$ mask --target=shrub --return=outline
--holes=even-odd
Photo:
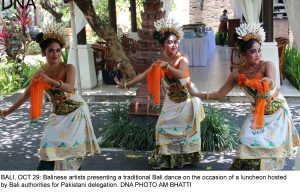
[[[34,74],[34,73],[38,71],[42,64],[42,62],[36,62],[39,64],[35,65],[28,64],[22,63],[20,64],[13,61],[5,61],[0,67],[0,87],[1,95],[7,95],[12,93],[23,88],[26,88],[29,84],[31,79]]]
[[[288,48],[285,53],[285,57],[284,72],[284,76],[289,80],[291,84],[299,90],[300,90],[300,55],[296,48]]]
[[[220,34],[218,30],[215,34],[215,41],[216,45],[220,45]],[[225,45],[228,45],[228,34],[225,41]]]
[[[110,118],[108,124],[104,127],[103,131],[103,135],[101,141],[101,146],[108,147],[123,148],[133,150],[151,150],[154,148],[155,144],[154,136],[155,132],[155,126],[147,127],[142,127],[132,123],[128,118],[128,105],[122,105],[118,104],[117,106],[112,108],[113,109],[109,112]]]
[[[150,150],[154,149],[155,145],[155,124],[147,126],[141,127],[141,125],[137,125],[128,119],[128,105],[118,105],[109,112],[110,118],[108,123],[103,130],[103,134],[101,142],[101,146],[108,147],[123,148],[133,150]],[[233,149],[237,146],[237,137],[236,132],[233,128],[228,119],[227,120],[221,111],[208,107],[205,110],[206,114],[206,118],[201,123],[201,135],[202,143],[201,148],[205,151],[221,151]]]
[[[36,55],[41,54],[41,50],[38,43],[34,41],[35,42],[31,42],[26,51],[26,55]]]
[[[224,113],[216,109],[209,106],[205,108],[205,112],[206,116],[204,120],[201,123],[201,150],[206,151],[221,151],[230,150],[234,149],[237,145],[237,132],[229,121],[224,115]]]

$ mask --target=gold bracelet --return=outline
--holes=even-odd
[[[60,89],[62,86],[63,85],[63,81],[62,80],[58,80],[59,84],[60,85],[55,87],[56,89]]]
[[[272,79],[270,83],[270,87],[272,90],[275,86],[275,84],[273,80]]]
[[[0,117],[6,117],[6,110],[0,110]]]

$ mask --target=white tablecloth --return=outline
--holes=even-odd
[[[207,66],[210,58],[213,54],[215,50],[216,47],[214,33],[213,31],[208,31],[208,32],[205,37],[187,39],[183,39],[180,41],[179,50],[182,54],[187,54],[189,58],[189,65],[192,66]]]

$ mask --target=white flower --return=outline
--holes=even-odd
[[[183,35],[182,27],[180,26],[178,22],[176,22],[174,18],[162,18],[162,19],[156,21],[154,24],[155,27],[158,32],[171,31],[175,33],[180,37],[184,36]]]
[[[46,24],[42,30],[44,39],[51,38],[56,38],[60,40],[64,44],[66,44],[68,41],[66,27],[63,25],[59,23],[48,23],[50,24]]]
[[[260,43],[264,42],[265,40],[265,34],[264,30],[261,26],[261,23],[253,23],[249,24],[247,23],[243,23],[238,27],[236,28],[236,32],[238,36],[239,39],[243,39],[243,40],[247,39],[247,36],[251,34],[252,35],[256,36]]]

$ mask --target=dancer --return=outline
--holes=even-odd
[[[46,57],[46,64],[33,77],[30,84],[25,91],[16,101],[12,106],[5,110],[0,111],[0,116],[5,117],[12,113],[28,99],[30,98],[31,103],[30,112],[30,119],[33,121],[37,120],[41,114],[41,112],[44,90],[51,103],[52,107],[52,112],[44,128],[44,132],[41,140],[40,149],[40,162],[37,170],[79,170],[85,156],[99,153],[100,149],[96,138],[93,129],[87,104],[75,91],[74,87],[75,81],[75,67],[70,64],[66,64],[60,61],[62,50],[65,46],[66,42],[66,38],[65,28],[59,24],[49,24],[44,28],[43,32],[37,35],[36,40],[38,42],[42,52],[42,55]]]
[[[155,106],[160,106],[160,90],[161,82],[166,91],[166,95],[158,121],[156,125],[156,147],[151,156],[149,163],[156,169],[165,168],[170,169],[176,167],[182,167],[187,164],[196,163],[200,162],[200,150],[201,146],[200,129],[200,122],[204,117],[204,111],[200,99],[196,97],[191,97],[187,89],[187,84],[190,80],[188,63],[188,57],[178,52],[178,48],[179,40],[182,36],[182,31],[173,20],[163,18],[155,23],[154,39],[159,42],[164,52],[162,57],[156,61],[144,72],[132,80],[126,83],[121,82],[116,79],[117,87],[127,89],[147,78],[148,88],[149,94],[153,96],[153,102]]]
[[[189,88],[191,95],[206,99],[219,100],[232,90],[235,85],[239,85],[244,91],[247,96],[251,100],[252,106],[251,112],[246,119],[240,132],[239,143],[237,150],[237,158],[233,163],[231,170],[279,170],[283,168],[285,159],[293,154],[293,146],[298,146],[299,140],[297,131],[292,122],[291,114],[285,98],[279,92],[275,86],[275,68],[271,61],[265,61],[261,60],[261,44],[265,39],[265,33],[262,27],[258,24],[242,24],[236,30],[239,40],[239,49],[245,60],[243,65],[239,68],[231,73],[224,85],[216,92],[209,93],[195,92]]]

